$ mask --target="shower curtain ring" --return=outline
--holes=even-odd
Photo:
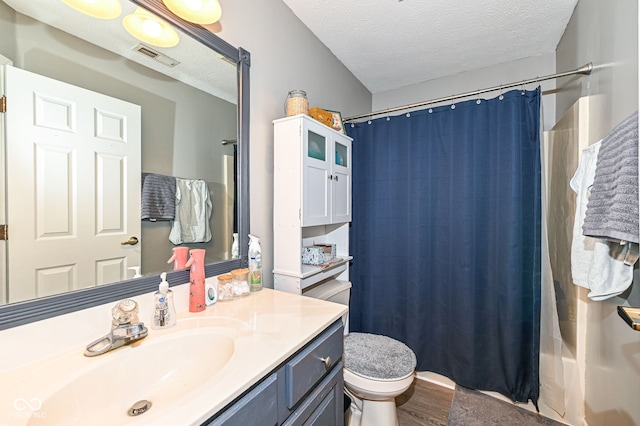
[[[476,93],[476,104],[481,104],[480,93],[479,89]]]
[[[500,89],[499,100],[503,100],[504,98],[502,86],[500,86]]]

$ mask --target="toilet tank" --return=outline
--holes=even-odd
[[[325,300],[349,306],[351,282],[347,281],[335,280],[336,279],[322,282],[303,291],[302,295],[309,297]]]
[[[347,281],[335,280],[336,279],[322,282],[314,286],[303,290],[302,295],[341,304],[348,306],[349,304],[351,282]],[[348,334],[349,329],[348,312],[343,315],[344,334]]]

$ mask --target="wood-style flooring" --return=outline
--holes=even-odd
[[[453,397],[454,390],[419,379],[415,379],[414,382],[406,392],[396,398],[396,403],[399,426],[446,426],[449,411]]]

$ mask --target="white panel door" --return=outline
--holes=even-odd
[[[7,65],[5,82],[8,107],[5,115],[7,138],[7,220],[10,232],[8,244],[9,303],[121,280],[127,277],[127,267],[140,265],[141,245],[121,245],[132,236],[140,238],[141,110],[139,106],[12,67]]]

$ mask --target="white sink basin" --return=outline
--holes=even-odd
[[[28,424],[96,425],[101,423],[117,425],[148,420],[176,407],[180,399],[187,398],[200,390],[205,383],[213,379],[234,356],[235,346],[233,335],[215,327],[199,328],[202,324],[190,328],[186,320],[183,324],[185,329],[155,337],[148,337],[129,346],[125,346],[91,359],[69,376],[60,381],[60,385],[42,400],[41,412],[46,413],[46,418],[32,418]],[[136,417],[128,415],[129,409],[139,400],[147,400],[152,404],[148,411]]]

